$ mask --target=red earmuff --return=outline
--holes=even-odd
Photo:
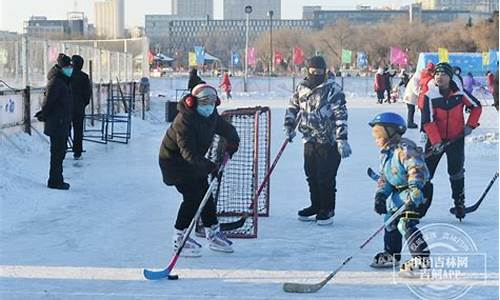
[[[194,96],[190,95],[191,96],[186,97],[185,102],[187,107],[192,108],[194,108],[196,105],[196,98]]]

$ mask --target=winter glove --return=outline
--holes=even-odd
[[[471,134],[474,129],[473,127],[466,125],[464,129],[464,136],[467,136]]]
[[[375,196],[374,207],[376,213],[381,214],[385,214],[387,213],[386,204],[386,198],[384,195],[380,194],[376,194]]]
[[[228,145],[227,143],[225,150],[228,154],[231,159],[235,153],[237,152],[239,147],[239,143],[229,143]]]
[[[431,153],[434,154],[439,154],[443,152],[445,147],[445,144],[441,142],[436,144],[435,144],[431,146]]]
[[[45,122],[46,119],[45,118],[43,114],[43,111],[41,110],[37,112],[34,116],[36,119],[37,117],[37,120],[41,122]]]
[[[291,127],[285,126],[284,129],[285,137],[289,143],[291,143],[296,135],[296,134],[295,130]]]
[[[351,148],[347,141],[348,140],[337,140],[337,145],[338,151],[341,157],[342,158],[346,158],[350,156],[352,152]]]

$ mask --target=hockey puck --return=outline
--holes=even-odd
[[[179,276],[177,275],[169,275],[167,276],[168,280],[178,280],[179,278]]]

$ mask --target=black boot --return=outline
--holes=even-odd
[[[65,182],[58,183],[54,183],[48,182],[47,187],[52,189],[67,190],[70,188],[70,184],[69,184]]]
[[[318,212],[318,208],[311,206],[308,207],[298,211],[299,220],[304,221],[313,221],[316,219],[314,218]]]
[[[459,197],[456,199],[454,199],[455,211],[455,216],[461,221],[465,216],[465,199],[462,193],[461,197]]]

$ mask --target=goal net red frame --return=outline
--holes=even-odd
[[[230,238],[257,238],[258,216],[265,217],[269,216],[270,198],[270,184],[268,180],[258,198],[254,198],[270,167],[271,121],[271,113],[269,107],[258,107],[242,108],[223,111],[220,115],[235,127],[240,138],[239,148],[227,165],[222,175],[220,184],[212,193],[213,198],[216,202],[218,223],[233,223],[244,218],[245,222],[242,227],[224,232]],[[222,160],[226,144],[226,140],[216,135],[206,156],[213,161],[218,162]],[[199,219],[196,230],[197,236],[204,236],[203,224]]]

